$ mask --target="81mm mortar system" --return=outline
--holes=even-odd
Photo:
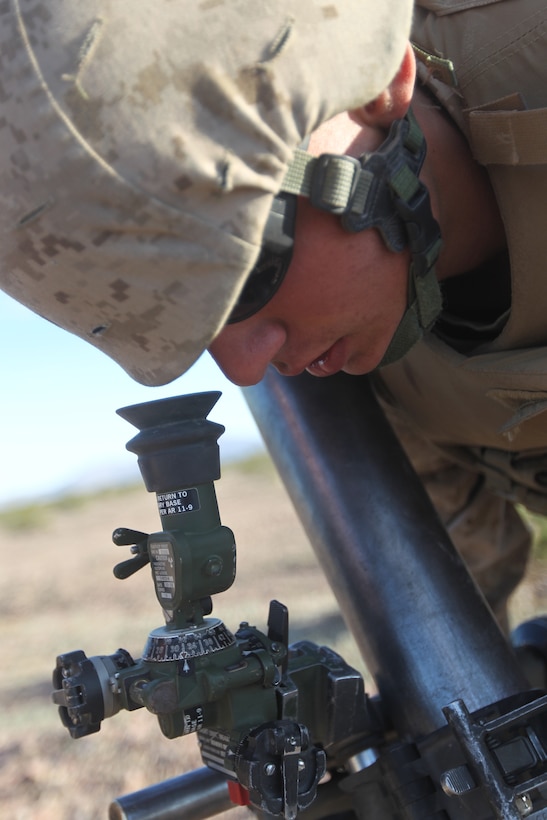
[[[258,389],[254,401],[275,454],[287,468],[318,554],[378,685],[379,695],[368,699],[361,675],[330,650],[303,640],[289,647],[287,608],[272,600],[266,634],[243,620],[234,635],[212,612],[212,596],[229,588],[235,577],[235,544],[232,532],[221,524],[213,482],[221,475],[217,440],[224,428],[205,419],[220,394],[198,394],[125,408],[119,413],[140,430],[127,448],[137,454],[146,487],[156,495],[163,530],[151,534],[120,528],[114,532],[115,544],[130,546],[133,556],[115,567],[117,578],[127,578],[148,563],[166,624],[151,631],[140,659],[135,661],[126,650],[88,658],[82,650],[59,655],[53,679],[62,721],[75,739],[98,731],[107,716],[144,707],[157,716],[162,733],[171,739],[196,731],[204,762],[214,775],[202,771],[119,799],[110,806],[111,820],[172,820],[182,809],[187,820],[203,820],[206,803],[212,813],[226,807],[217,776],[226,779],[231,797],[265,815],[293,820],[302,809],[306,820],[352,811],[361,818],[413,820],[442,817],[452,820],[545,820],[547,809],[547,693],[529,689],[520,669],[400,452],[366,383],[342,380],[334,397],[323,396],[321,382],[298,379]],[[342,401],[359,410],[353,424],[331,426]],[[485,652],[463,654],[479,642]],[[459,642],[445,640],[448,626]],[[480,622],[481,635],[467,635]]]

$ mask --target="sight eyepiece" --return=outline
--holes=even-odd
[[[142,404],[134,405],[119,409],[117,413],[141,431],[126,445],[127,449],[137,455],[140,469],[147,490],[162,494],[176,488],[216,481],[220,476],[220,465],[218,439],[225,429],[222,425],[207,420],[206,417],[221,395],[218,390],[185,396],[168,398]]]

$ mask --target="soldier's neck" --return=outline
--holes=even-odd
[[[429,190],[434,214],[439,222],[443,239],[443,246],[437,266],[437,276],[441,280],[478,269],[487,261],[502,251],[506,246],[506,238],[503,224],[489,178],[484,168],[475,162],[465,138],[434,98],[417,87],[413,101],[413,110],[426,138],[428,150],[421,176]]]

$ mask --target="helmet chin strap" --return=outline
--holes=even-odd
[[[440,229],[431,211],[429,193],[419,177],[426,153],[426,141],[410,110],[405,118],[394,122],[385,141],[377,150],[358,159],[346,155],[324,154],[316,158],[298,148],[280,190],[288,193],[309,197],[311,204],[340,217],[343,227],[350,232],[358,232],[371,228],[377,228],[389,250],[400,252],[409,247],[410,257],[406,310],[379,366],[391,364],[404,356],[434,324],[442,308],[441,294],[434,267],[441,247]]]

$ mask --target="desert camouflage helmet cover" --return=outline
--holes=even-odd
[[[41,315],[98,346],[140,382],[152,385],[168,382],[186,370],[220,330],[258,254],[266,218],[296,145],[324,120],[342,110],[368,102],[388,85],[401,63],[410,27],[413,0],[123,0],[7,0],[0,4],[0,286]]]

